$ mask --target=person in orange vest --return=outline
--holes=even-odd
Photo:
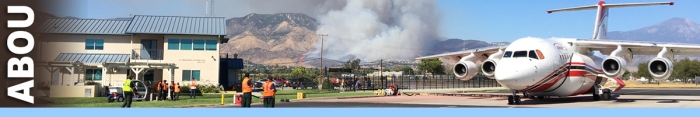
[[[161,100],[160,96],[161,98],[161,92],[160,94],[161,89],[160,85],[162,84],[162,81],[158,81],[158,82],[154,87],[155,91],[154,89],[154,93],[156,93],[156,95],[154,95],[156,98],[156,100]]]
[[[178,100],[179,99],[180,89],[181,91],[179,83],[175,84],[174,87],[173,100]]]
[[[250,104],[252,103],[252,84],[249,78],[249,73],[247,73],[246,72],[245,77],[241,83],[242,83],[242,93],[243,91],[242,102],[241,107],[246,108],[250,108]]]
[[[161,95],[162,100],[167,100],[167,92],[168,94],[167,90],[168,92],[167,84],[168,86],[167,80],[163,80],[163,83],[161,85],[161,93],[162,97]]]
[[[264,83],[263,88],[263,99],[264,107],[269,108],[274,108],[275,100],[275,95],[276,91],[274,83],[272,81],[272,77],[268,78],[266,82]]]
[[[169,90],[171,99],[173,102],[175,98],[174,94],[176,93],[174,93],[175,89],[175,83],[176,82],[172,81],[171,82],[169,85],[170,92]]]
[[[197,89],[196,85],[196,81],[193,77],[191,80],[190,89],[190,99],[196,99],[196,94],[195,96],[196,92],[196,87]]]

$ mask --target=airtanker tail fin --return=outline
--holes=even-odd
[[[549,13],[558,12],[569,11],[586,10],[590,10],[597,9],[596,21],[595,22],[592,38],[594,40],[607,39],[607,19],[609,15],[609,8],[633,7],[638,6],[664,5],[672,5],[675,3],[673,2],[660,2],[638,3],[634,3],[612,4],[607,4],[602,0],[596,5],[583,6],[577,7],[566,8],[560,9],[550,10],[546,11]]]

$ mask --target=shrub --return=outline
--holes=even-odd
[[[195,87],[197,87],[197,91],[200,93],[219,93],[221,91],[220,87],[216,85],[212,85],[208,84],[204,85],[199,84]],[[181,93],[190,93],[190,87],[188,86],[181,86],[180,89],[181,89]]]
[[[323,83],[322,84],[322,88],[325,89],[334,89],[333,85],[330,80],[331,79],[324,79]]]

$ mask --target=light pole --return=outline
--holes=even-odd
[[[323,87],[322,88],[323,76],[324,78],[323,73],[324,68],[323,63],[323,54],[324,38],[324,37],[329,35],[326,34],[319,34],[320,38],[321,36],[322,45],[320,51],[320,76],[319,81],[320,81],[318,85],[319,85],[320,88],[319,89],[320,91]]]

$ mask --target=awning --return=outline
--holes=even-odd
[[[90,53],[60,53],[54,61],[77,61],[86,64],[92,64],[113,63],[125,63],[129,61],[130,59],[129,60],[130,55],[128,54],[110,54]]]

